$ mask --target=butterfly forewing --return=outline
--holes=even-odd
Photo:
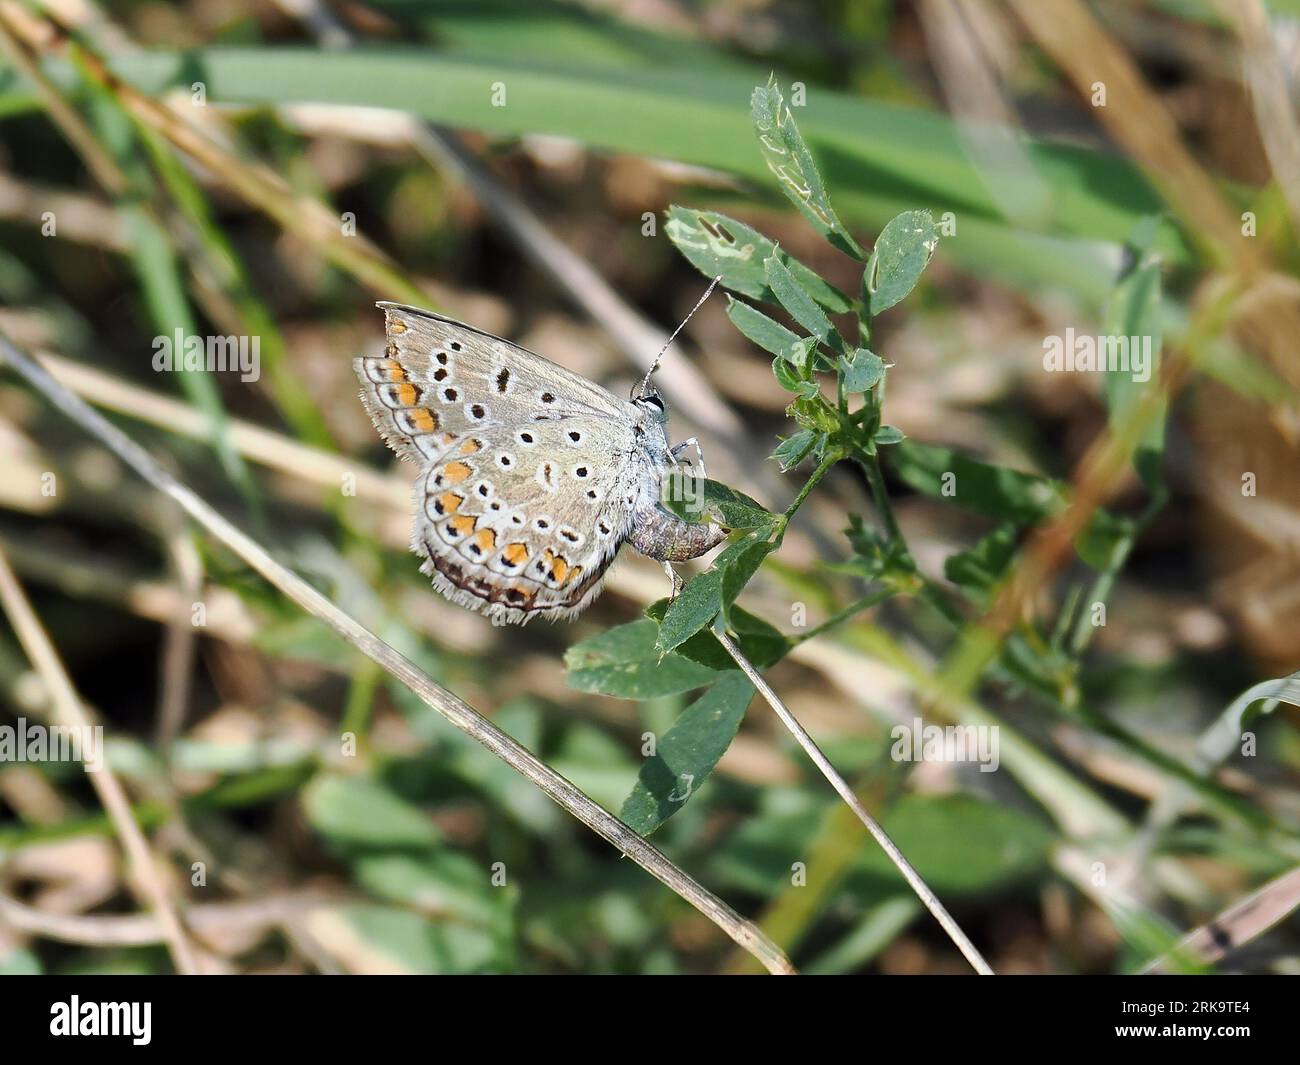
[[[435,586],[454,601],[508,622],[523,622],[534,616],[567,617],[579,612],[598,592],[603,575],[627,535],[636,494],[633,429],[623,412],[624,404],[599,386],[511,343],[430,313],[383,303],[389,343],[384,357],[355,359],[365,405],[384,438],[399,454],[420,464],[412,542]]]

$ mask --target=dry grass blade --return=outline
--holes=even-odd
[[[1276,878],[1248,896],[1234,904],[1211,921],[1190,933],[1177,944],[1171,955],[1189,954],[1210,963],[1217,962],[1233,950],[1258,937],[1300,907],[1300,868],[1295,868]],[[1164,970],[1168,955],[1153,961],[1143,973],[1157,973]]]
[[[151,128],[265,214],[309,243],[317,252],[386,298],[398,297],[412,302],[425,302],[426,294],[404,276],[384,252],[361,235],[346,236],[339,218],[321,201],[295,191],[280,175],[264,164],[235,155],[162,104],[121,81],[111,71],[103,58],[85,45],[78,43],[48,10],[42,14],[56,30],[55,47],[62,45],[79,59],[87,76],[115,97],[120,106],[143,126]],[[0,13],[0,27],[15,61],[40,75],[31,56],[23,55],[23,46],[36,53],[41,46],[23,36],[22,27]]]
[[[180,973],[191,974],[198,972],[196,957],[183,928],[175,906],[156,868],[147,842],[131,811],[130,803],[119,780],[106,765],[90,774],[91,782],[110,818],[127,854],[133,870],[156,914],[176,968]],[[47,687],[57,724],[79,730],[91,727],[91,722],[55,650],[8,563],[5,553],[0,548],[0,601],[25,652]]]
[[[400,682],[428,706],[539,787],[545,794],[704,914],[737,943],[752,953],[771,973],[794,973],[793,967],[778,946],[751,923],[677,867],[648,842],[455,695],[436,684],[415,665],[277,561],[268,552],[165,471],[146,452],[53,378],[36,362],[0,334],[0,357],[76,424],[87,430],[150,484],[176,502],[194,520],[291,600],[327,625]]]
[[[33,907],[0,894],[0,919],[13,928],[30,934],[64,942],[101,947],[142,946],[166,941],[166,931],[162,922],[150,914],[99,916],[57,914]],[[187,924],[198,934],[212,931],[253,930],[290,924],[312,909],[335,905],[347,898],[336,893],[309,891],[270,894],[256,900],[214,903],[191,907],[187,912]]]
[[[1122,106],[1096,108],[1099,120],[1150,174],[1180,218],[1186,222],[1189,235],[1199,243],[1212,260],[1248,270],[1254,258],[1250,242],[1240,240],[1238,225],[1218,190],[1184,144],[1176,121],[1147,88],[1140,71],[1125,49],[1102,26],[1086,5],[1074,0],[1013,0],[1012,6],[1037,41],[1061,67],[1081,94],[1089,98],[1098,84]]]

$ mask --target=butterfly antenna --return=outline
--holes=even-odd
[[[713,278],[705,291],[695,305],[673,332],[660,350],[640,384],[637,390],[637,395],[643,395],[648,387],[652,375],[657,370],[664,355],[673,342],[693,316],[708,298],[721,279],[721,274]]]

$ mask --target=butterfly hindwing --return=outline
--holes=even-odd
[[[522,621],[533,616],[567,616],[578,612],[597,594],[602,576],[628,533],[631,509],[624,467],[600,457],[610,431],[626,432],[603,420],[578,416],[496,428],[478,432],[426,469],[417,486],[418,511],[412,547],[427,560],[424,568],[438,587],[456,601],[508,621]]]

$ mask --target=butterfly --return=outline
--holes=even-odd
[[[666,432],[667,413],[663,398],[651,383],[652,367],[625,402],[596,384],[517,345],[440,314],[382,301],[388,343],[384,356],[354,359],[363,404],[389,447],[418,466],[411,546],[436,589],[453,602],[488,616],[496,623],[525,623],[535,617],[571,619],[598,596],[608,569],[623,543],[666,564],[700,556],[723,540],[727,531],[714,524],[686,522],[661,506],[663,483],[693,440],[671,447]]]

